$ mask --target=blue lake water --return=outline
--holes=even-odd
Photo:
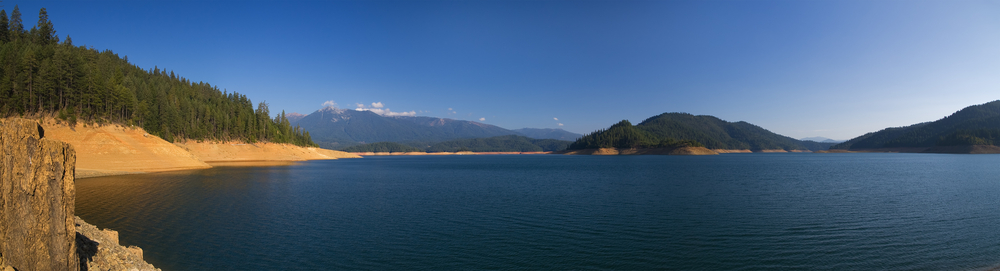
[[[78,179],[76,213],[91,224],[120,231],[123,244],[143,247],[147,261],[164,270],[316,270],[349,269],[465,270],[472,269],[581,270],[763,270],[975,270],[998,266],[1000,257],[1000,155],[892,154],[732,154],[713,156],[571,156],[549,155],[429,156],[376,157],[308,162],[286,166],[254,167],[222,167],[191,171]]]

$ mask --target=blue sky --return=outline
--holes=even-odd
[[[777,133],[797,138],[813,136],[846,139],[884,128],[938,119],[966,106],[1000,100],[1000,1],[520,1],[60,1],[2,2],[8,13],[18,4],[26,26],[35,24],[39,7],[46,7],[60,38],[70,35],[75,44],[113,50],[141,67],[168,69],[195,82],[203,81],[269,104],[272,111],[311,113],[330,100],[345,108],[379,103],[393,112],[413,112],[417,115],[479,121],[507,128],[561,128],[583,134],[626,119],[636,123],[663,112],[685,112],[753,123]]]

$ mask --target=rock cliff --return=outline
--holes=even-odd
[[[0,119],[0,150],[3,154],[0,160],[0,242],[0,256],[5,266],[12,266],[20,271],[39,270],[79,270],[79,259],[75,242],[76,234],[74,219],[74,199],[75,195],[74,176],[76,157],[73,148],[65,143],[44,138],[44,132],[38,122],[21,119]]]
[[[45,131],[36,121],[20,119],[0,119],[0,214],[0,271],[65,270],[159,270],[142,260],[142,250],[136,247],[124,247],[118,244],[117,232],[109,230],[99,230],[95,227],[74,216],[75,200],[75,178],[76,154],[72,146],[63,142],[45,138]]]

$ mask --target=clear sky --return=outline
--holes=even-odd
[[[113,50],[143,68],[161,67],[197,82],[202,81],[245,94],[255,102],[265,100],[274,111],[312,113],[331,100],[341,108],[372,107],[374,102],[393,112],[478,121],[507,128],[560,128],[584,134],[627,118],[634,123],[664,112],[685,112],[753,123],[777,133],[797,138],[813,136],[846,139],[884,128],[935,120],[967,106],[1000,99],[1000,1],[533,1],[505,1],[60,1],[2,2],[8,13],[18,4],[26,26],[33,26],[40,8],[45,6],[60,38],[70,35],[75,44]]]

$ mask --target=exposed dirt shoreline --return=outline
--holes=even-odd
[[[69,143],[76,149],[77,157],[76,178],[84,178],[114,175],[137,174],[168,171],[210,168],[217,165],[232,166],[237,163],[257,163],[261,161],[299,161],[350,158],[360,158],[360,156],[339,151],[318,148],[302,147],[289,144],[263,143],[250,144],[239,142],[230,142],[190,141],[170,143],[137,127],[128,127],[116,124],[94,125],[78,124],[74,126],[51,118],[39,120],[45,131],[45,137]]]

